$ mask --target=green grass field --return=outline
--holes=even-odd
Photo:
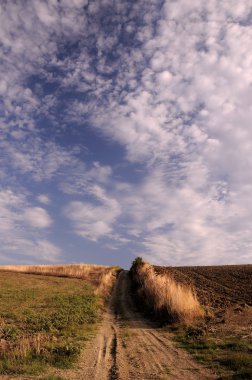
[[[50,367],[66,368],[71,366],[77,359],[81,349],[84,345],[86,340],[95,332],[95,325],[98,320],[99,299],[95,296],[92,287],[84,281],[79,279],[32,275],[28,274],[0,272],[0,374],[30,374],[34,376]]]

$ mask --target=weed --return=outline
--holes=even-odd
[[[185,331],[188,338],[191,338],[199,340],[203,338],[206,334],[206,329],[200,326],[187,326]]]
[[[77,359],[81,349],[79,345],[74,344],[70,342],[64,342],[53,347],[50,352],[51,353],[49,361],[49,363],[56,367],[61,368],[70,368],[72,365]]]
[[[6,340],[14,340],[20,335],[20,331],[16,326],[12,325],[4,325],[0,327],[0,338]]]
[[[244,352],[236,352],[234,353],[230,353],[222,358],[220,359],[220,363],[224,365],[228,368],[232,370],[237,372],[240,371],[249,370],[249,368],[252,374],[252,365],[251,354]]]

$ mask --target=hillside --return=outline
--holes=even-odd
[[[12,272],[50,276],[62,277],[71,278],[76,278],[84,280],[90,284],[96,293],[104,294],[109,292],[112,283],[115,275],[120,268],[116,266],[107,266],[91,264],[65,264],[61,265],[12,265],[0,266],[0,272]]]
[[[82,264],[82,265],[48,266],[12,266],[0,268],[0,374],[0,378],[19,375],[23,378],[27,376],[36,377],[42,372],[46,372],[55,367],[66,368],[74,366],[87,341],[94,335],[101,317],[101,312],[104,307],[103,297],[107,297],[116,278],[116,268]]]

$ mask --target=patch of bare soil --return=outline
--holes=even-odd
[[[114,288],[109,308],[103,319],[99,332],[94,340],[89,342],[87,348],[83,351],[81,359],[77,368],[73,370],[58,370],[54,373],[66,379],[77,380],[159,380],[165,379],[188,380],[205,380],[216,379],[215,374],[205,367],[195,362],[187,352],[181,349],[172,341],[170,333],[157,327],[150,322],[145,320],[135,309],[130,294],[130,281],[126,271],[122,271]]]

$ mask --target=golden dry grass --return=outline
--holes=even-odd
[[[0,358],[7,357],[7,356],[12,359],[20,359],[29,356],[31,351],[34,351],[36,355],[39,355],[43,349],[45,344],[51,344],[52,346],[58,341],[56,337],[47,333],[38,333],[34,334],[27,334],[20,337],[14,342],[9,340],[3,339],[0,340]]]
[[[13,271],[23,273],[50,275],[63,277],[84,278],[91,273],[97,272],[102,272],[102,273],[111,269],[111,267],[92,264],[65,264],[63,265],[12,265],[0,266],[0,270],[9,271]]]
[[[136,274],[138,278],[138,283],[140,283],[140,294],[146,301],[151,308],[153,308],[156,314],[168,314],[172,319],[188,323],[192,322],[193,319],[204,316],[204,312],[197,299],[193,291],[190,287],[179,284],[171,277],[167,274],[163,275],[157,275],[154,270],[153,266],[147,263],[144,263],[136,268]]]
[[[47,275],[61,277],[77,278],[85,280],[94,286],[96,294],[103,295],[107,295],[109,292],[113,284],[118,267],[105,266],[92,264],[66,264],[62,265],[9,265],[0,267],[0,271],[5,271],[23,273],[32,274]]]

